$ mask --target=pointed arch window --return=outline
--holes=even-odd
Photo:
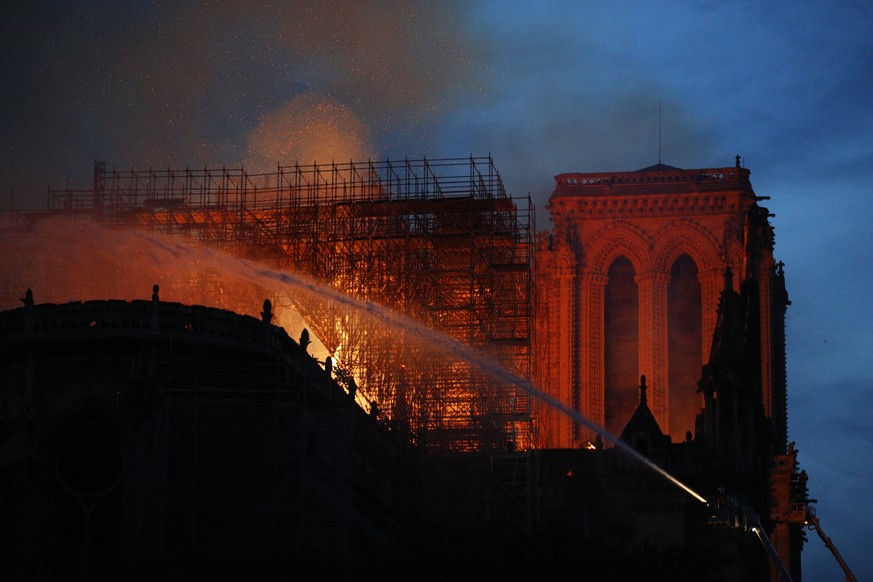
[[[671,268],[668,295],[667,315],[668,319],[668,423],[669,431],[674,441],[681,440],[687,431],[694,432],[695,418],[701,407],[701,398],[697,391],[697,383],[701,375],[702,357],[701,286],[699,280],[697,265],[689,255],[683,254],[676,259]]]
[[[639,340],[639,292],[635,277],[636,273],[630,260],[625,257],[618,257],[609,267],[604,299],[604,375],[605,385],[604,404],[605,428],[613,434],[619,434],[636,409],[638,396],[637,392]]]

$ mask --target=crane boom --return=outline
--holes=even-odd
[[[814,528],[819,536],[838,562],[845,575],[846,582],[858,582],[857,579],[851,571],[849,567],[840,554],[836,547],[830,539],[824,532],[821,527],[818,518],[812,512],[808,512],[806,518],[805,524],[811,528]]]

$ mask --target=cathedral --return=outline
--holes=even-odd
[[[773,541],[784,564],[794,564],[799,575],[800,525],[789,520],[791,501],[798,489],[793,448],[787,441],[785,336],[785,312],[789,304],[782,265],[773,256],[774,236],[769,213],[751,187],[750,174],[737,157],[734,167],[685,170],[661,163],[633,172],[559,174],[548,205],[554,229],[540,239],[537,256],[538,324],[548,332],[538,336],[537,381],[557,399],[650,456],[659,448],[667,466],[693,466],[688,475],[706,475],[701,487],[719,487],[728,483],[764,520],[773,517]],[[543,412],[539,417],[544,447],[551,449],[601,448],[600,436],[567,416]],[[634,425],[643,427],[642,438],[632,436]],[[691,465],[680,459],[692,456]]]
[[[592,579],[737,580],[800,580],[800,556],[810,518],[805,478],[787,436],[785,320],[788,300],[782,263],[774,258],[774,227],[738,156],[733,166],[697,170],[659,164],[632,172],[559,174],[547,205],[552,230],[536,234],[530,201],[509,198],[490,159],[431,160],[285,168],[268,177],[205,169],[143,175],[109,172],[96,162],[93,189],[52,193],[49,210],[6,227],[30,244],[3,256],[18,307],[0,312],[0,559],[0,567],[29,576],[34,562],[50,574],[78,565],[81,574],[137,571],[140,559],[164,569],[208,564],[228,577],[227,560],[299,573],[303,565],[345,576],[360,573],[446,579],[463,565],[465,577],[564,575],[568,560],[581,565]],[[258,319],[251,312],[252,281],[140,264],[128,277],[120,274],[137,253],[130,245],[113,245],[114,267],[99,269],[100,297],[79,296],[93,282],[41,233],[40,224],[86,229],[93,221],[136,232],[157,231],[226,249],[276,269],[276,281],[301,272],[371,304],[384,304],[489,355],[524,382],[492,378],[454,350],[442,361],[392,319],[386,331],[346,309],[351,302],[304,301],[303,286],[292,289],[309,328],[292,341],[268,298]],[[310,329],[332,354],[321,360],[308,351]],[[350,359],[334,364],[340,345],[360,346],[361,361]],[[26,252],[45,247],[47,268],[36,269]],[[151,302],[140,298],[152,276],[162,281],[154,286]],[[214,305],[205,289],[217,289],[228,304]],[[177,294],[188,290],[203,306]]]
[[[735,274],[730,289],[737,292],[746,283],[755,285],[760,306],[760,387],[764,412],[774,423],[774,436],[784,449],[786,438],[784,315],[787,303],[781,268],[773,258],[773,230],[768,221],[769,215],[752,189],[748,171],[737,163],[735,168],[684,170],[660,164],[634,172],[559,175],[548,205],[555,228],[538,252],[538,276],[541,305],[555,340],[548,342],[547,366],[540,384],[554,387],[557,396],[617,435],[635,409],[637,380],[642,373],[649,379],[651,408],[660,425],[676,441],[684,440],[688,432],[694,433],[704,397],[698,386],[702,366],[708,362],[726,270]],[[594,437],[563,419],[548,429],[553,446],[580,446]]]

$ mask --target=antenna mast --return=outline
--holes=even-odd
[[[661,102],[659,99],[659,115],[658,138],[658,163],[661,164]]]

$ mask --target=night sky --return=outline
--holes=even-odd
[[[539,230],[549,228],[546,202],[558,173],[636,170],[659,162],[683,168],[731,167],[737,153],[774,218],[777,259],[783,260],[791,304],[788,311],[789,439],[795,441],[823,527],[860,580],[873,580],[873,375],[868,364],[873,347],[873,246],[868,238],[873,216],[873,5],[859,1],[771,3],[751,2],[504,2],[227,2],[188,3],[89,1],[10,1],[0,7],[0,138],[0,206],[5,209],[44,206],[48,187],[90,188],[93,160],[105,161],[109,169],[223,166],[266,172],[281,163],[492,155],[510,193],[533,196]],[[813,531],[803,555],[805,580],[843,580],[839,566]]]

